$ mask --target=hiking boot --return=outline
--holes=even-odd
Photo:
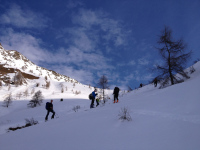
[[[118,103],[118,99],[117,102],[115,103]]]
[[[112,103],[115,103],[115,99],[114,102]]]
[[[90,108],[95,108],[94,105],[91,105]]]

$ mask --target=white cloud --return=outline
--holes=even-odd
[[[35,63],[39,63],[40,61],[44,61],[47,56],[48,56],[48,52],[41,48],[40,45],[42,42],[41,40],[36,38],[29,34],[21,33],[14,32],[14,30],[10,28],[3,31],[3,35],[0,38],[0,39],[2,42],[3,47],[8,50],[16,50],[23,54],[25,56],[29,59]]]
[[[149,63],[149,61],[147,59],[143,58],[139,59],[138,60],[138,64],[141,65],[148,65]]]
[[[67,8],[71,9],[74,8],[78,6],[83,6],[84,4],[82,2],[78,1],[74,1],[70,0],[67,5]]]
[[[119,47],[117,46],[126,45],[127,43],[125,39],[126,39],[129,32],[126,32],[120,22],[113,19],[109,18],[110,17],[107,13],[100,11],[95,11],[83,9],[79,9],[81,10],[77,13],[79,14],[74,15],[72,20],[75,25],[78,25],[77,29],[79,27],[86,29],[85,30],[85,32],[94,32],[94,34],[99,34],[98,38],[96,35],[95,37],[99,39],[101,38],[105,40],[104,45],[109,45],[111,41],[112,43],[113,41],[114,46]]]
[[[96,45],[95,41],[91,39],[86,31],[82,28],[69,28],[64,31],[70,34],[70,41],[71,45],[73,45],[78,48],[84,51],[94,51],[95,45]],[[68,40],[67,42],[69,42]]]
[[[46,65],[51,67],[47,69],[55,70],[59,73],[64,74],[73,78],[79,81],[90,82],[90,83],[94,80],[94,76],[98,77],[105,73],[109,77],[110,75],[112,81],[119,79],[119,75],[112,72],[115,68],[111,63],[110,57],[104,56],[103,49],[106,48],[112,51],[109,44],[112,43],[116,47],[126,44],[125,40],[126,34],[123,30],[123,28],[120,23],[120,22],[113,19],[110,19],[109,15],[101,11],[95,11],[83,9],[80,9],[78,13],[72,16],[73,22],[73,27],[69,27],[60,30],[60,33],[57,37],[57,39],[63,39],[67,44],[67,48],[61,47],[53,51],[57,53],[54,53],[50,50],[46,49],[40,46],[44,44],[43,41],[30,34],[17,32],[13,29],[10,28],[5,30],[0,38],[5,49],[14,49],[18,51],[24,55],[29,59],[38,65],[45,67]],[[31,28],[38,27],[44,27],[46,22],[46,21],[40,23],[36,26],[39,14],[27,10],[23,10],[20,6],[16,5],[12,5],[6,12],[6,13],[0,16],[3,20],[3,24],[10,24],[19,27]],[[72,2],[69,7],[73,8],[79,5]],[[132,61],[127,64],[134,65],[136,62]],[[19,20],[15,20],[18,16]],[[39,17],[44,18],[45,21],[45,17]]]
[[[90,71],[89,71],[82,69],[75,69],[71,66],[61,65],[54,65],[53,64],[52,69],[60,73],[61,74],[66,75],[72,78],[73,78],[81,83],[85,83],[92,84],[93,80],[94,80],[94,76],[92,72]]]
[[[137,63],[133,60],[129,62],[129,65],[133,65],[132,66],[136,64]]]
[[[120,63],[116,65],[120,67],[129,66],[127,65],[132,66],[136,65],[136,62],[134,60],[129,61],[131,62],[125,63]]]
[[[106,14],[100,11],[95,11],[84,9],[80,9],[78,13],[73,16],[72,20],[74,24],[76,24],[80,25],[85,28],[88,29],[89,29],[93,26],[95,25],[100,26],[102,25],[103,19],[105,15]]]
[[[0,16],[1,24],[8,24],[12,25],[16,27],[31,28],[41,28],[46,27],[46,22],[47,24],[48,19],[41,14],[40,13],[36,13],[30,10],[21,8],[20,6],[16,4],[12,4],[6,11],[5,13]]]
[[[130,74],[126,76],[125,75],[122,79],[122,77],[118,78],[117,82],[119,83],[120,87],[120,88],[125,89],[127,89],[127,86],[131,86],[132,84],[132,82],[131,82],[135,77],[133,73],[131,74]]]
[[[156,77],[153,76],[153,74],[148,74],[144,76],[143,79],[144,80],[148,81]]]
[[[61,48],[56,50],[56,53],[53,53],[53,52],[43,48],[41,46],[43,42],[39,39],[29,34],[22,33],[16,32],[13,29],[9,28],[4,31],[2,37],[1,35],[0,40],[4,48],[8,50],[16,50],[18,51],[25,56],[30,60],[36,64],[45,67],[45,65],[50,67],[49,69],[57,71],[62,74],[72,77],[79,81],[84,81],[84,83],[88,83],[86,82],[92,83],[93,77],[92,78],[93,73],[91,72],[96,72],[100,70],[113,69],[112,65],[108,64],[110,60],[106,58],[102,55],[100,51],[97,50],[93,52],[86,52],[76,47],[72,46],[68,48]]]

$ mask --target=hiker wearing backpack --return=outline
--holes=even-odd
[[[53,109],[53,100],[51,100],[51,101],[46,103],[46,106],[47,114],[45,118],[45,122],[46,121],[48,120],[48,116],[51,111],[53,113],[51,119],[53,119],[55,114],[55,111]]]
[[[114,104],[115,102],[118,103],[119,99],[118,100],[119,90],[121,90],[117,87],[115,87],[113,92],[114,98]],[[118,101],[115,101],[116,100]]]
[[[94,108],[94,103],[96,95],[98,95],[98,94],[94,92],[97,92],[97,89],[96,89],[92,92],[91,101],[92,99],[91,103],[90,108]]]

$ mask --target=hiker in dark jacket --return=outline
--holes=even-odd
[[[97,92],[97,89],[95,89],[92,93],[92,99],[91,103],[90,108],[94,108],[94,104],[95,98],[97,94],[94,92]]]
[[[118,100],[119,90],[121,90],[117,87],[115,87],[113,92],[114,96],[114,104],[116,99],[117,100],[116,103],[118,103],[119,99]]]
[[[46,122],[48,120],[48,116],[51,111],[53,113],[51,119],[53,119],[55,114],[55,111],[53,109],[53,103],[52,105],[53,101],[52,99],[50,103],[48,103],[48,105],[46,109],[47,109],[47,114],[45,118]]]
[[[154,80],[154,86],[157,87],[157,83],[158,81],[156,77]]]
[[[140,87],[144,87],[143,86],[142,82],[139,87],[142,88]]]

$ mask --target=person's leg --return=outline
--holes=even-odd
[[[117,104],[119,100],[118,98],[118,94],[116,94]]]
[[[49,110],[47,110],[47,114],[45,118],[45,120],[48,120]]]
[[[114,93],[114,102],[115,104],[116,95]]]
[[[90,108],[94,108],[94,97],[91,101],[91,103]]]
[[[96,98],[96,101],[97,105],[96,106],[100,105],[99,104],[99,102]]]
[[[55,114],[55,111],[53,110],[50,111],[53,113],[51,119],[53,119]]]

